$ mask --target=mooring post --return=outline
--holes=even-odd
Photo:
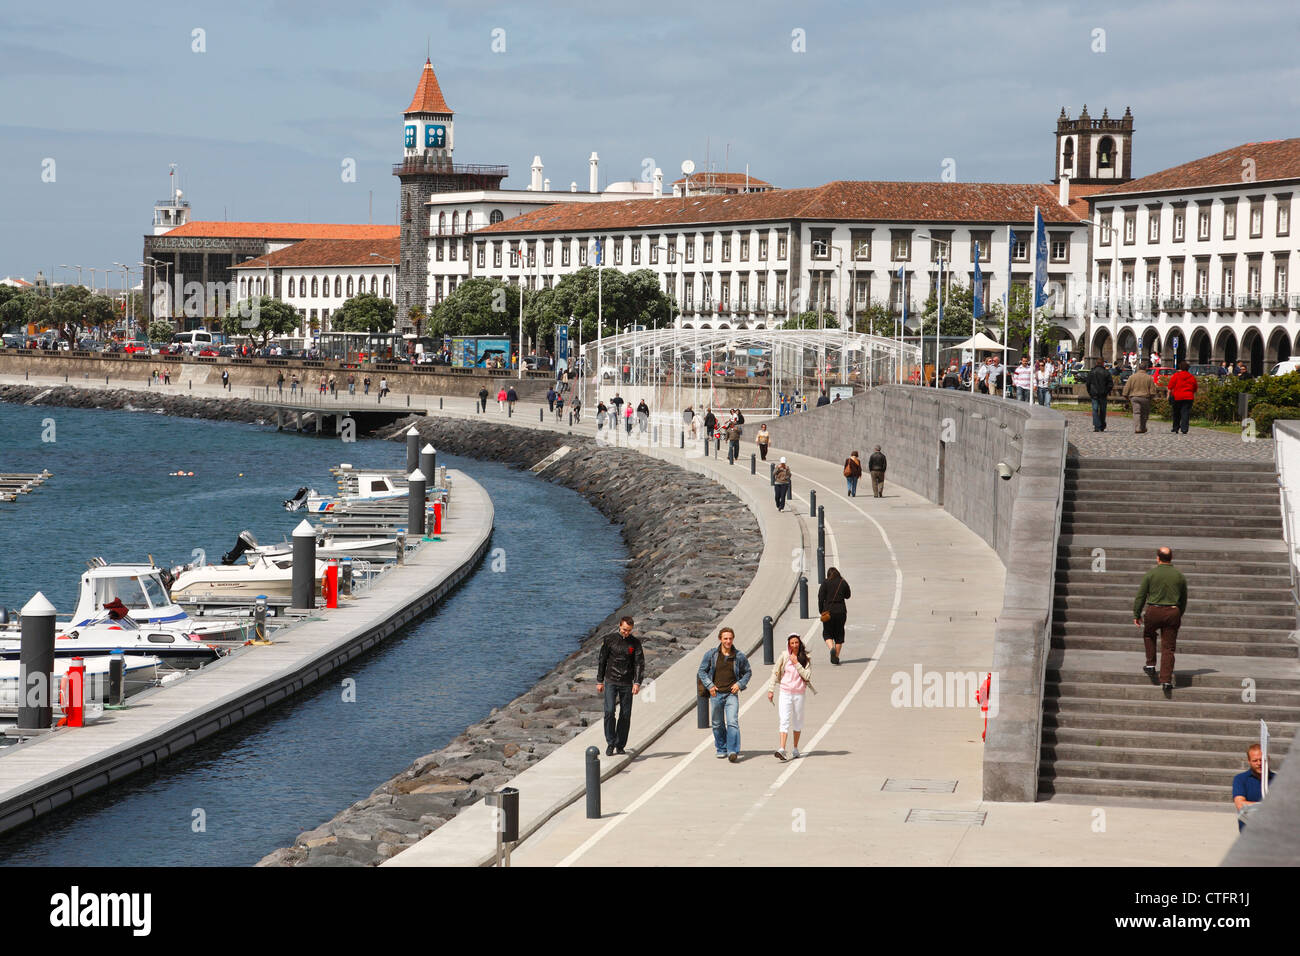
[[[22,730],[48,730],[52,726],[53,706],[53,685],[55,637],[55,608],[39,590],[21,610],[20,655],[20,670],[18,686],[18,708],[17,729]]]
[[[260,594],[255,597],[254,614],[254,638],[257,642],[261,643],[266,641],[267,596]]]
[[[408,477],[408,501],[407,532],[414,538],[424,537],[425,529],[426,491],[427,485],[424,473],[418,467]]]
[[[305,519],[293,530],[292,573],[292,606],[296,609],[314,609],[316,588],[315,569],[316,533],[311,524]]]
[[[405,469],[408,474],[418,468],[419,459],[420,439],[419,432],[412,425],[405,434],[406,438],[406,467]]]
[[[431,444],[426,443],[420,451],[419,464],[419,470],[426,476],[426,482],[432,482],[436,487],[437,481],[436,451]]]

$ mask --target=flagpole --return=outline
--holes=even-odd
[[[598,252],[598,310],[597,333],[597,372],[596,403],[599,404],[599,395],[603,380],[602,364],[603,360],[602,342],[603,332],[603,302],[602,273],[599,262],[604,258]],[[599,239],[596,245],[599,251]]]
[[[1039,220],[1039,207],[1035,206],[1034,211],[1033,234],[1033,248],[1031,278],[1031,323],[1029,349],[1030,360],[1031,388],[1035,387],[1035,383],[1032,379],[1034,375],[1035,362],[1036,317],[1038,293],[1038,267],[1039,263],[1038,244]]]
[[[978,313],[978,302],[982,297],[982,280],[974,285],[972,292],[972,357],[969,370],[970,378],[970,390],[973,395],[975,391],[976,369],[975,365],[976,347],[976,325]],[[978,276],[979,268],[980,252],[979,243],[975,241],[974,246],[975,270]]]
[[[936,322],[935,345],[936,349],[935,360],[935,387],[938,388],[939,382],[939,368],[940,334],[943,312],[944,255],[941,251],[938,262],[938,283],[936,287],[937,317]]]
[[[1007,289],[1004,295],[1004,327],[1001,374],[1003,378],[1005,395],[1005,386],[1006,366],[1008,358],[1009,324],[1010,293],[1012,286],[1012,262],[1014,253],[1013,240],[1013,232],[1009,224],[1007,228],[1008,254]]]

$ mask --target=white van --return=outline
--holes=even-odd
[[[213,343],[212,333],[202,330],[175,333],[170,342],[175,345],[180,345],[188,349],[198,349]]]
[[[1291,358],[1277,364],[1270,370],[1269,374],[1274,376],[1287,374],[1293,372],[1300,371],[1300,358]]]

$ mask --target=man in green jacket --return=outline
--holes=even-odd
[[[1176,639],[1187,601],[1187,588],[1185,576],[1172,566],[1172,550],[1163,546],[1157,553],[1157,565],[1144,575],[1134,603],[1134,624],[1144,628],[1143,634],[1146,656],[1144,671],[1154,683],[1159,682],[1167,699],[1172,697]],[[1160,662],[1158,679],[1156,665],[1156,633],[1160,634]],[[1144,605],[1146,609],[1144,623],[1143,616]]]

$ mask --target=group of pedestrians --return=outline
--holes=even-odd
[[[1199,384],[1185,361],[1179,361],[1176,371],[1165,382],[1170,400],[1172,421],[1171,434],[1188,434],[1192,407]],[[1130,403],[1135,434],[1146,434],[1151,404],[1157,393],[1157,384],[1152,375],[1152,363],[1144,360],[1123,385],[1121,396]],[[1114,376],[1101,357],[1097,357],[1093,368],[1086,377],[1086,389],[1091,403],[1094,432],[1105,432],[1109,397],[1115,388]]]

